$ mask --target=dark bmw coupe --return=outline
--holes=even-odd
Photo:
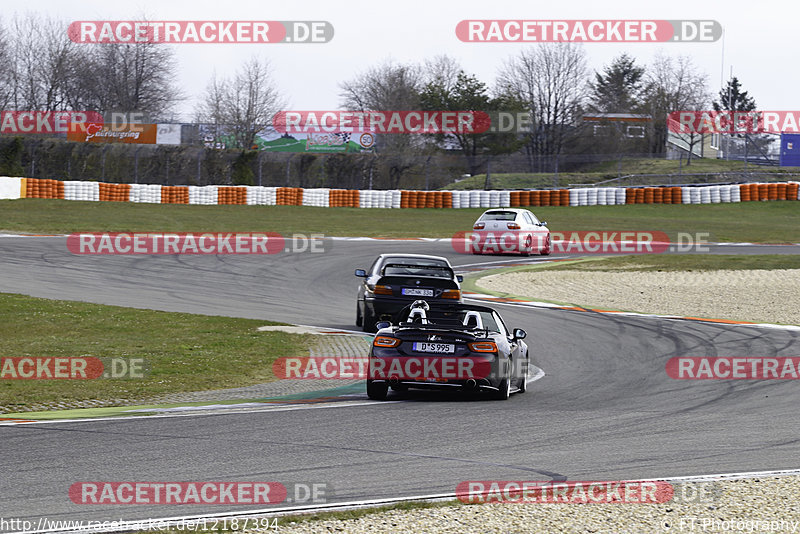
[[[449,262],[445,257],[417,254],[381,254],[368,270],[356,269],[355,275],[364,279],[358,288],[357,299],[356,325],[361,326],[365,332],[374,332],[376,321],[389,319],[415,300],[424,299],[429,302],[461,302],[461,293],[460,282],[464,279],[459,275],[455,275]]]

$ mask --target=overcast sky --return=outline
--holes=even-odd
[[[188,98],[179,108],[184,119],[190,119],[192,110],[213,72],[226,77],[247,59],[255,54],[270,58],[278,85],[289,101],[291,110],[339,109],[339,83],[388,58],[398,62],[418,62],[438,54],[447,54],[459,60],[465,69],[491,85],[503,60],[530,45],[511,43],[463,43],[456,38],[455,25],[463,19],[635,19],[639,20],[712,19],[721,22],[725,38],[713,43],[584,43],[590,69],[599,70],[623,51],[633,55],[640,64],[648,64],[659,49],[669,55],[690,55],[700,69],[709,75],[709,84],[716,96],[723,75],[727,81],[731,68],[762,110],[796,110],[800,105],[800,71],[797,67],[797,20],[786,2],[774,2],[768,10],[750,1],[673,0],[649,4],[640,0],[556,1],[461,0],[456,2],[432,0],[369,1],[353,0],[304,0],[300,1],[242,0],[134,0],[130,2],[38,0],[22,2],[3,0],[3,19],[26,12],[46,13],[67,21],[84,20],[134,20],[144,15],[151,20],[327,20],[334,26],[335,38],[326,44],[173,44],[179,64],[178,82]]]

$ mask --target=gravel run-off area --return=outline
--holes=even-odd
[[[455,534],[516,533],[633,534],[737,532],[759,533],[800,532],[800,476],[785,476],[756,479],[671,483],[674,493],[671,500],[658,504],[598,503],[497,503],[451,506],[408,511],[396,510],[377,512],[355,519],[337,519],[296,522],[278,519],[278,532],[295,534],[318,533],[378,534],[399,533],[451,533]],[[270,532],[270,529],[249,529],[247,533]]]
[[[634,311],[646,313],[744,321],[800,325],[800,269],[778,269],[774,270],[723,270],[690,272],[684,271],[614,271],[540,270],[513,272],[486,276],[477,280],[478,287],[492,291],[592,308]]]

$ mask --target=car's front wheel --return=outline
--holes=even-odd
[[[375,382],[371,380],[367,380],[367,384],[366,386],[368,398],[375,400],[385,400],[387,396],[388,392],[388,384],[385,382]]]

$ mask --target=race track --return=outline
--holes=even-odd
[[[672,356],[800,356],[800,331],[794,330],[534,308],[501,303],[500,310],[509,327],[526,328],[533,362],[547,374],[507,402],[463,399],[435,394],[419,394],[397,402],[324,405],[293,409],[181,417],[50,423],[0,427],[0,469],[4,473],[0,517],[64,519],[138,519],[228,511],[230,507],[162,506],[81,506],[71,503],[66,490],[76,481],[235,480],[271,480],[285,483],[326,483],[333,491],[332,501],[449,493],[463,480],[616,480],[797,468],[800,451],[797,383],[790,381],[676,381],[667,377],[663,366]],[[355,312],[355,268],[367,268],[378,253],[394,250],[448,255],[456,268],[467,271],[492,262],[520,261],[455,254],[449,244],[428,242],[333,241],[323,254],[280,254],[272,256],[75,256],[67,252],[63,238],[0,238],[0,292],[163,310],[242,317],[352,329]],[[798,247],[720,247],[713,247],[712,253],[800,253]]]

